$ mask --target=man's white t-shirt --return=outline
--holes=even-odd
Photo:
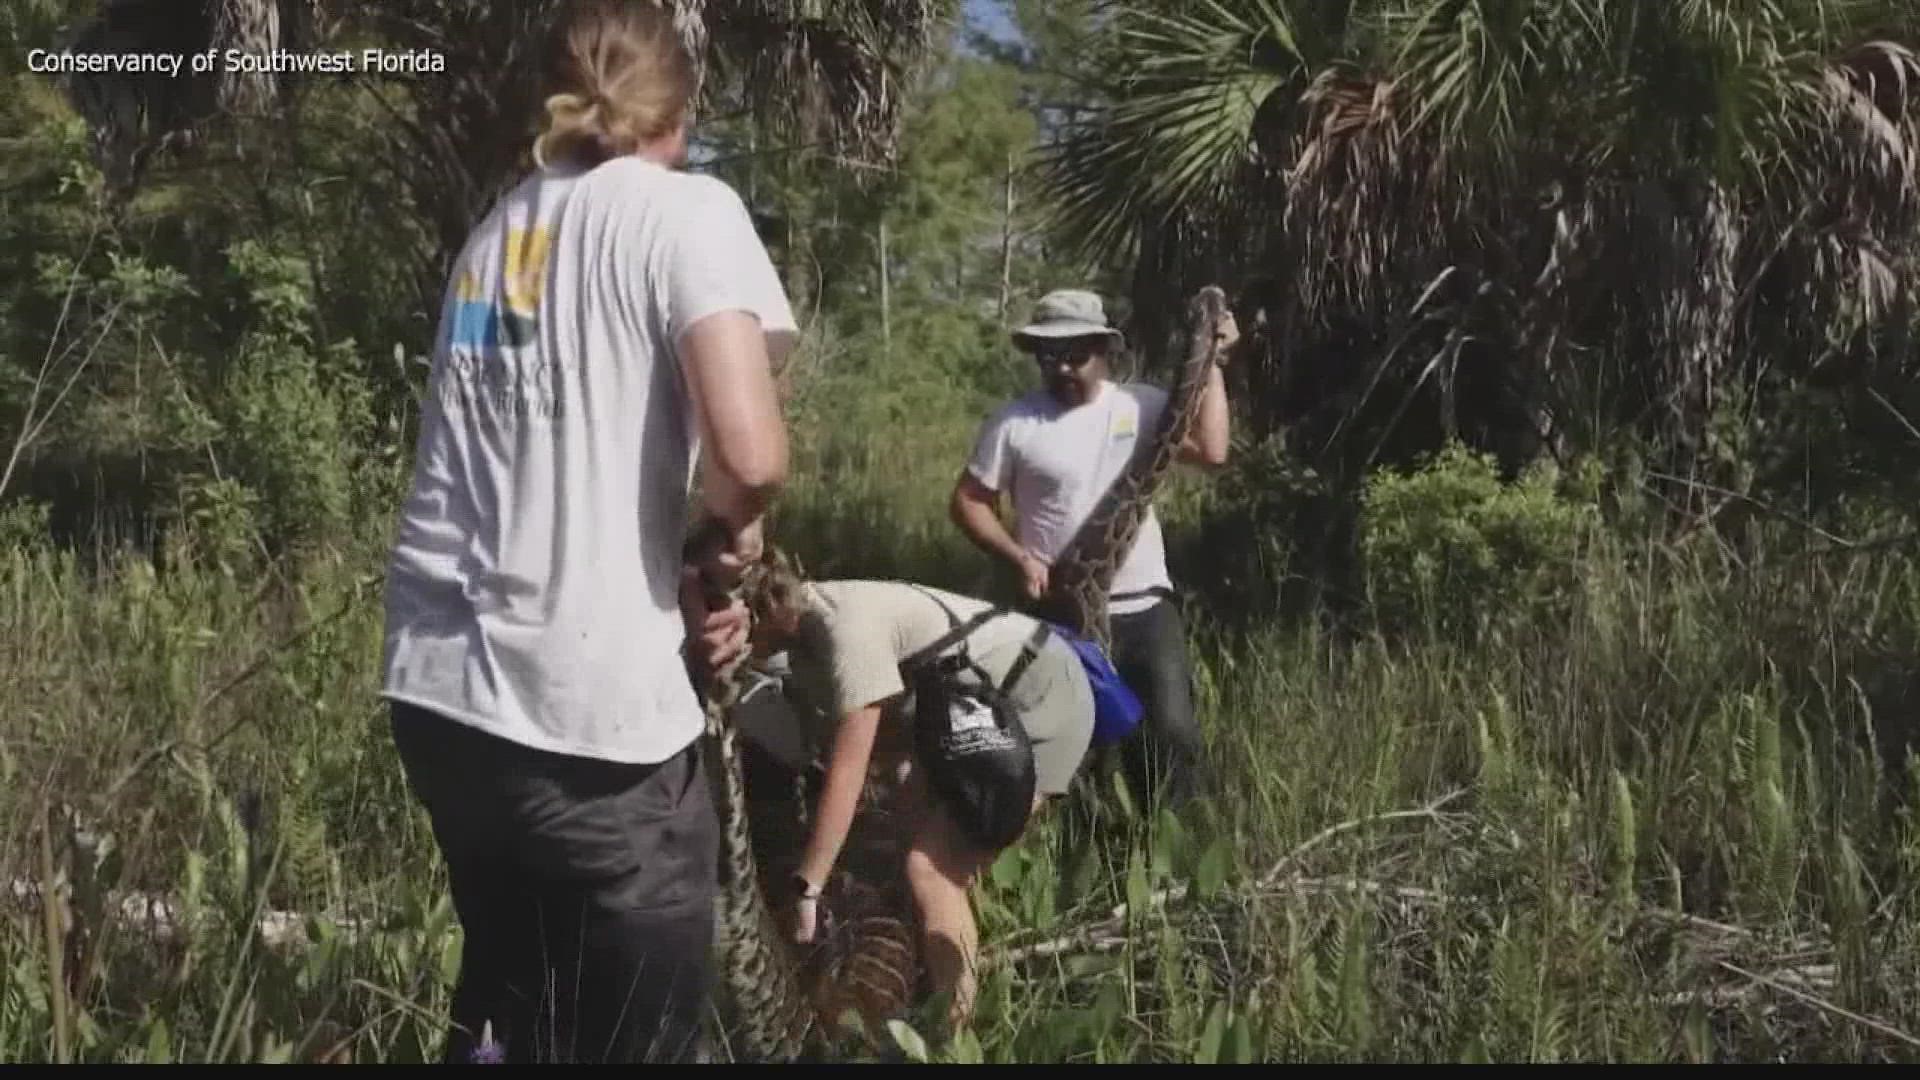
[[[700,438],[676,344],[689,325],[730,308],[755,313],[769,334],[792,335],[796,323],[779,279],[738,195],[719,180],[625,156],[588,171],[563,167],[534,172],[502,199],[474,231],[453,268],[443,307],[409,496],[402,509],[387,582],[383,693],[535,749],[630,763],[657,763],[679,752],[703,730],[702,714],[683,664],[677,577]]]
[[[1149,384],[1103,381],[1092,400],[1068,409],[1043,388],[1035,390],[1005,405],[984,422],[967,467],[976,480],[993,491],[1010,492],[1015,513],[1016,541],[1049,563],[1056,558],[1130,461],[1140,439],[1153,437],[1169,396],[1164,390]],[[1150,508],[1128,553],[1109,587],[1111,596],[1171,587],[1158,515]],[[1156,601],[1149,596],[1118,600],[1110,606],[1114,615],[1144,610]]]

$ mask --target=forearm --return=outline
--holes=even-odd
[[[1205,390],[1198,418],[1199,433],[1202,451],[1210,460],[1223,462],[1228,454],[1230,435],[1230,415],[1226,395],[1223,369],[1216,366],[1210,372],[1208,385]]]
[[[707,512],[737,529],[763,516],[784,486],[789,466],[787,433],[771,377],[767,347],[756,319],[741,312],[723,312],[703,319],[687,332],[683,343],[689,391],[703,439],[702,501]]]
[[[857,781],[851,785],[830,783],[825,791],[798,871],[809,883],[824,886],[836,862],[850,829],[862,785]]]
[[[1188,464],[1209,468],[1222,466],[1226,462],[1230,446],[1229,413],[1222,370],[1215,366],[1210,371],[1207,384],[1203,389],[1194,423],[1183,445],[1183,458]]]
[[[1016,567],[1020,566],[1026,551],[1006,529],[992,505],[957,495],[951,508],[951,517],[969,540],[986,553],[1001,558]]]
[[[784,486],[781,478],[769,477],[746,479],[733,476],[710,458],[702,477],[702,506],[706,514],[723,522],[736,532],[763,517],[769,510]]]
[[[842,726],[830,761],[824,789],[799,867],[800,874],[813,885],[824,885],[836,862],[850,830],[865,782],[873,735],[878,723],[878,709],[871,707],[847,718]]]

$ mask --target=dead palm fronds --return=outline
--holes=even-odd
[[[522,162],[538,103],[529,79],[547,20],[560,8],[559,0],[408,0],[362,5],[332,0],[214,0],[185,5],[168,0],[102,0],[97,16],[77,37],[75,51],[194,53],[232,48],[262,58],[279,49],[332,48],[349,36],[397,50],[432,50],[445,66],[434,78],[397,80],[390,85],[365,77],[391,110],[392,153],[421,173],[422,206],[442,209],[441,238],[461,234],[510,171]],[[829,155],[854,159],[888,159],[897,143],[907,83],[957,5],[954,0],[839,0],[803,5],[762,0],[657,0],[672,3],[683,36],[701,60],[704,114],[750,114],[769,129],[817,140]],[[274,72],[242,72],[211,77],[94,79],[75,83],[74,100],[114,162],[140,160],[158,146],[186,141],[223,119],[258,115],[269,102],[281,101],[301,76]]]
[[[298,53],[312,49],[320,0],[100,0],[95,17],[76,31],[64,47],[76,54],[175,55],[183,59],[179,73],[92,71],[64,76],[70,98],[91,129],[101,163],[111,185],[122,190],[135,184],[153,151],[198,140],[222,117],[268,115],[284,99],[284,80],[263,66],[278,52]],[[186,60],[211,49],[215,58],[211,71],[195,72]],[[251,61],[246,65],[229,62],[230,51]]]

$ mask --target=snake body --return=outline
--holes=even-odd
[[[785,934],[768,901],[769,882],[780,882],[797,861],[805,832],[805,800],[784,797],[793,787],[758,799],[750,784],[732,714],[743,697],[744,656],[715,672],[701,687],[705,724],[703,757],[721,825],[715,918],[716,1000],[721,1040],[733,1059],[754,1062],[798,1062],[832,1055],[849,1009],[866,1024],[865,1041],[872,1046],[879,1020],[902,1014],[918,982],[918,939],[911,925],[910,898],[899,885],[902,851],[888,841],[898,829],[864,827],[858,818],[843,861],[849,865],[830,882],[821,907],[827,921],[815,945],[801,947]],[[723,606],[736,600],[756,570],[751,566],[741,584],[709,600]],[[782,778],[756,773],[754,777],[771,786]],[[709,531],[691,547],[714,541]],[[862,811],[870,817],[876,806],[871,799]]]
[[[1155,432],[1145,441],[1071,539],[1049,565],[1048,593],[1041,604],[1049,617],[1091,638],[1108,654],[1112,653],[1107,594],[1118,568],[1132,549],[1154,497],[1194,424],[1208,379],[1220,356],[1216,336],[1229,310],[1226,295],[1218,286],[1208,286],[1200,290],[1189,305],[1190,334],[1188,350]]]

